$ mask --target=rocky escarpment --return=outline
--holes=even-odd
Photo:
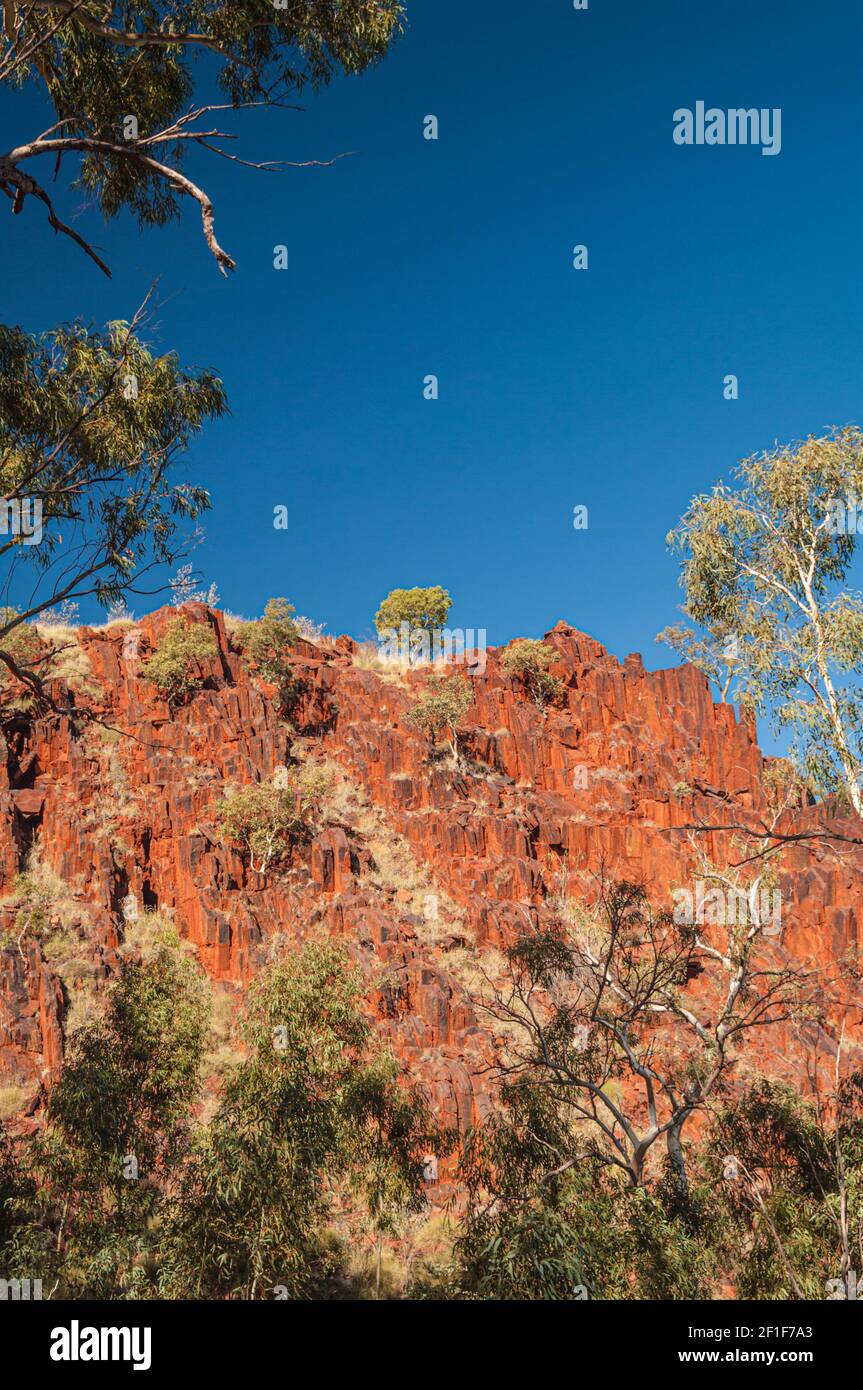
[[[220,989],[239,991],[275,948],[323,931],[344,941],[367,979],[370,1008],[408,1070],[426,1085],[442,1118],[465,1126],[488,1106],[485,1076],[495,1043],[471,1002],[471,965],[547,914],[551,898],[581,894],[597,870],[646,881],[658,903],[696,871],[690,825],[757,825],[770,812],[767,767],[751,724],[711,699],[706,679],[691,666],[648,674],[637,655],[619,664],[599,643],[561,622],[547,634],[565,690],[559,707],[540,709],[491,651],[482,669],[467,667],[475,697],[462,725],[463,767],[430,759],[426,742],[404,719],[426,677],[362,669],[350,638],[319,646],[301,641],[292,659],[294,699],[286,722],[273,689],[253,678],[226,632],[221,613],[191,604],[187,617],[212,629],[218,654],[200,670],[206,684],[186,706],[171,710],[143,677],[142,664],[176,610],[160,610],[132,628],[82,629],[76,634],[90,671],[85,690],[55,686],[66,713],[7,717],[0,773],[0,876],[8,894],[32,844],[65,887],[64,925],[73,946],[60,964],[35,939],[0,950],[0,1086],[17,1086],[30,1106],[61,1064],[71,998],[82,982],[95,991],[114,971],[126,921],[152,908],[171,915]],[[260,875],[220,836],[214,814],[226,786],[270,778],[281,764],[296,758],[328,761],[337,781],[325,825],[278,870]],[[789,853],[783,871],[784,949],[794,956],[830,962],[859,954],[863,909],[860,852],[805,840]],[[728,857],[731,830],[699,831],[697,846],[718,861]],[[824,810],[801,806],[786,824],[805,825]],[[0,916],[13,937],[16,908],[7,904]]]

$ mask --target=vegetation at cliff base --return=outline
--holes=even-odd
[[[330,1237],[330,1220],[347,1205],[377,1238],[424,1204],[423,1155],[439,1141],[422,1098],[407,1085],[360,1006],[360,980],[338,946],[313,942],[259,974],[249,992],[243,1032],[244,1050],[230,1071],[211,1120],[201,1120],[197,1107],[210,998],[205,978],[174,933],[162,931],[144,956],[129,957],[109,993],[104,1012],[77,1030],[61,1079],[52,1093],[45,1129],[32,1139],[13,1144],[0,1127],[0,1266],[6,1279],[38,1276],[54,1298],[260,1298],[308,1296],[336,1278],[349,1257]]]

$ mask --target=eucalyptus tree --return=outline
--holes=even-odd
[[[210,505],[207,489],[175,477],[178,459],[207,422],[227,412],[223,384],[211,370],[184,370],[173,352],[157,354],[140,337],[143,310],[129,323],[114,322],[101,331],[77,322],[39,335],[0,325],[0,504],[3,508],[0,560],[5,564],[0,619],[0,661],[20,676],[9,640],[17,628],[58,604],[93,595],[104,606],[140,589],[151,569],[182,555],[190,526]],[[25,503],[39,523],[39,535],[15,523]]]
[[[675,628],[673,644],[714,676],[717,642],[731,655],[734,696],[752,709],[767,713],[778,731],[790,731],[798,769],[818,796],[833,795],[863,815],[863,598],[847,583],[857,541],[857,507],[863,492],[863,434],[854,426],[749,457],[738,466],[731,485],[720,483],[692,500],[679,525],[668,535],[669,546],[682,557],[681,582],[685,595],[684,611],[695,628]]]
[[[74,185],[90,196],[107,219],[127,209],[141,226],[160,225],[177,216],[183,198],[199,205],[204,237],[220,271],[226,275],[236,263],[216,238],[214,205],[205,188],[183,168],[189,146],[231,162],[271,171],[290,167],[290,161],[247,162],[224,146],[236,136],[219,128],[223,113],[245,107],[290,106],[289,98],[327,84],[335,73],[360,73],[384,55],[401,26],[403,11],[397,0],[234,0],[213,4],[206,0],[149,0],[135,6],[91,0],[4,0],[3,46],[0,52],[0,83],[18,89],[30,84],[41,90],[52,118],[44,130],[20,130],[15,143],[0,152],[0,186],[18,215],[30,201],[44,206],[51,227],[75,241],[107,275],[111,271],[91,243],[59,215],[40,168],[44,164],[54,180],[59,169],[74,168]],[[209,58],[204,78],[214,76],[219,100],[195,103],[196,59]]]
[[[396,1062],[379,1044],[361,1005],[360,978],[342,950],[332,944],[313,942],[259,974],[249,989],[244,1032],[247,1054],[227,1076],[216,1114],[199,1135],[167,1214],[160,1277],[167,1297],[253,1299],[307,1296],[331,1259],[325,1235],[337,1199],[356,1204],[377,1231],[387,1230],[400,1211],[420,1209],[424,1205],[423,1157],[435,1140],[421,1095],[402,1084]]]
[[[554,1140],[547,1143],[548,1174],[587,1162],[620,1174],[633,1189],[647,1185],[655,1173],[654,1152],[663,1149],[682,1192],[688,1187],[686,1136],[692,1117],[707,1110],[723,1092],[746,1034],[802,1016],[809,1007],[822,979],[806,966],[793,966],[776,957],[769,940],[776,931],[775,897],[763,891],[765,875],[762,865],[742,877],[714,869],[705,860],[703,872],[708,894],[693,907],[692,894],[677,893],[673,913],[653,906],[643,884],[600,878],[595,902],[554,907],[549,922],[526,931],[505,951],[506,967],[500,979],[486,979],[476,1003],[505,1039],[492,1070],[512,1093],[541,1093],[561,1117]]]

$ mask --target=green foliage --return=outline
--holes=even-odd
[[[176,935],[165,933],[145,962],[129,961],[110,991],[105,1015],[82,1025],[72,1037],[66,1064],[51,1096],[46,1133],[34,1144],[35,1166],[40,1178],[37,1226],[53,1231],[54,1277],[60,1278],[61,1297],[124,1297],[141,1293],[147,1255],[152,1255],[161,1189],[180,1161],[187,1143],[189,1110],[197,1090],[199,1065],[207,1035],[208,996],[201,971],[185,954]]]
[[[124,4],[77,5],[47,2],[36,6],[16,6],[16,31],[0,62],[0,80],[15,88],[28,81],[41,87],[62,126],[27,144],[22,131],[15,147],[28,149],[28,174],[40,154],[52,162],[62,150],[72,166],[79,160],[76,183],[108,218],[128,209],[142,226],[163,224],[178,214],[178,196],[193,196],[212,221],[212,208],[206,195],[178,179],[188,144],[212,135],[214,117],[204,109],[200,125],[188,117],[194,102],[193,60],[203,53],[213,56],[219,101],[235,106],[290,101],[293,93],[324,86],[335,72],[361,73],[383,55],[400,27],[402,8],[395,0],[302,0],[277,9],[269,0],[236,0],[215,4],[208,0],[149,0],[130,11]],[[124,115],[133,113],[139,125],[136,136],[124,129]],[[221,252],[219,266],[228,269],[234,263]]]
[[[680,623],[669,626],[658,633],[656,641],[665,643],[685,661],[701,670],[715,687],[720,701],[726,702],[733,687],[735,678],[740,669],[735,634],[725,623],[715,622],[704,632],[698,633]],[[741,703],[747,703],[740,691]]]
[[[524,683],[539,707],[556,701],[561,697],[564,687],[563,682],[550,674],[549,668],[557,658],[556,649],[536,639],[517,639],[505,651],[501,659],[502,668],[506,674],[520,678]]]
[[[309,1294],[327,1262],[322,1234],[335,1186],[353,1192],[379,1227],[392,1222],[399,1211],[422,1206],[422,1152],[429,1141],[427,1117],[420,1099],[400,1086],[396,1064],[375,1045],[374,1035],[360,1008],[359,979],[337,947],[314,943],[259,976],[250,989],[245,1034],[249,1055],[229,1076],[217,1115],[199,1140],[170,1215],[162,1286],[170,1296],[260,1298],[279,1286],[292,1298]]]
[[[143,676],[154,685],[171,706],[183,703],[199,688],[205,678],[199,669],[200,665],[214,659],[218,654],[218,644],[208,625],[190,622],[181,616],[169,621],[164,634],[155,651],[143,665]]]
[[[438,736],[445,730],[450,729],[450,739],[453,756],[458,760],[457,725],[473,700],[473,693],[469,682],[463,677],[454,675],[445,678],[431,677],[422,696],[405,716],[405,721],[423,731],[434,748]]]
[[[208,1028],[209,990],[174,932],[162,930],[128,961],[110,992],[105,1013],[77,1030],[49,1106],[46,1131],[34,1138],[12,1142],[0,1125],[0,1277],[39,1277],[59,1298],[264,1297],[278,1284],[295,1297],[314,1292],[344,1258],[330,1231],[331,1218],[346,1211],[382,1235],[424,1204],[423,1155],[441,1143],[419,1095],[403,1086],[396,1062],[380,1047],[361,1007],[360,978],[337,947],[313,944],[258,976],[250,991],[244,1032],[247,1054],[230,1068],[212,1121],[190,1129]]]
[[[863,1229],[863,1073],[858,1072],[845,1079],[825,1111],[787,1085],[762,1078],[720,1115],[710,1146],[716,1188],[720,1191],[737,1236],[737,1287],[739,1296],[763,1299],[824,1298],[829,1285],[860,1266],[860,1233]]]
[[[677,528],[668,535],[669,545],[682,556],[681,583],[686,595],[684,612],[705,636],[678,627],[673,643],[678,650],[686,650],[710,675],[717,641],[732,641],[735,697],[770,715],[777,731],[791,731],[799,771],[819,795],[835,793],[863,814],[863,690],[859,678],[863,668],[863,598],[845,587],[856,544],[856,533],[839,524],[846,505],[863,496],[863,434],[854,427],[747,458],[736,469],[733,487],[720,483],[709,493],[695,497]]]
[[[12,1141],[4,1126],[0,1122],[0,1252],[5,1249],[13,1233],[19,1204],[23,1201],[33,1201],[37,1187],[31,1175],[26,1175]]]
[[[227,839],[241,846],[249,856],[251,869],[264,874],[271,864],[283,858],[297,841],[306,836],[321,811],[323,801],[330,787],[330,778],[324,770],[309,767],[289,772],[280,786],[275,783],[257,783],[230,790],[217,811],[218,821]]]
[[[287,702],[293,688],[293,676],[290,656],[299,636],[299,631],[294,620],[296,608],[284,598],[272,598],[266,603],[263,618],[240,624],[237,633],[237,639],[243,651],[252,661],[259,674],[279,687],[283,703]]]
[[[425,588],[395,589],[383,600],[375,616],[376,630],[382,637],[400,633],[401,625],[407,623],[409,630],[410,651],[412,660],[416,649],[428,648],[431,634],[445,626],[452,600],[448,592],[439,585]]]
[[[516,1085],[505,1088],[501,1114],[468,1137],[462,1153],[460,1175],[467,1189],[467,1205],[447,1280],[449,1297],[503,1300],[551,1300],[709,1297],[716,1264],[714,1247],[719,1233],[704,1192],[690,1193],[683,1204],[676,1183],[662,1179],[651,1187],[634,1189],[596,1163],[566,1158],[579,1150],[572,1112],[543,1091],[525,1091]]]
[[[172,479],[176,459],[208,420],[223,415],[227,407],[221,382],[209,371],[185,372],[172,352],[156,357],[125,323],[111,323],[102,333],[77,323],[36,336],[0,324],[0,495],[8,499],[31,498],[41,502],[43,535],[39,544],[24,545],[19,534],[1,538],[0,555],[37,570],[29,603],[19,614],[6,609],[0,623],[0,641],[5,647],[12,632],[31,617],[55,603],[94,594],[104,606],[120,599],[130,585],[154,564],[173,562],[182,543],[177,528],[210,506],[205,489]],[[127,379],[137,381],[137,398],[127,398]]]

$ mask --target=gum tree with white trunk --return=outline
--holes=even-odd
[[[709,492],[695,497],[667,542],[682,557],[681,584],[685,593],[684,612],[694,625],[692,652],[697,662],[696,633],[717,633],[734,644],[734,697],[754,711],[769,715],[776,730],[792,735],[792,754],[809,786],[819,797],[834,796],[863,817],[863,598],[846,584],[856,547],[856,505],[863,492],[863,434],[854,426],[749,457],[738,466],[731,485],[720,482]]]

